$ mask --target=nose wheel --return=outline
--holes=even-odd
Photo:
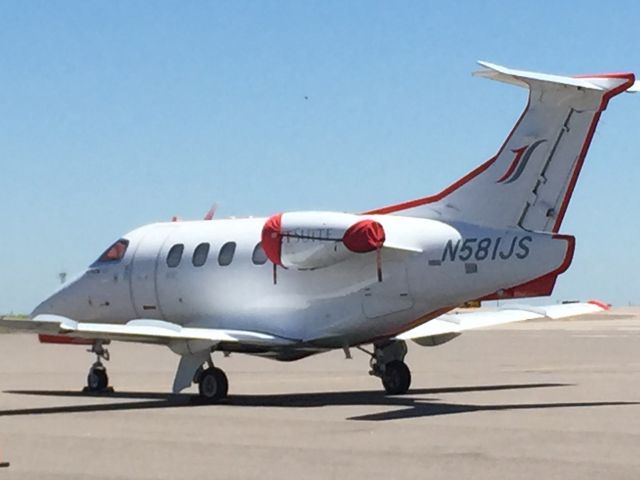
[[[92,392],[101,392],[107,390],[109,381],[106,369],[103,365],[99,364],[99,365],[94,364],[90,370],[87,379],[87,391]]]
[[[210,366],[200,373],[198,379],[198,384],[200,399],[207,403],[215,403],[225,398],[228,393],[228,380],[224,371],[218,368]]]
[[[103,365],[102,360],[108,361],[110,357],[108,350],[104,347],[102,342],[96,341],[88,352],[95,353],[97,357],[96,361],[91,367],[87,376],[87,385],[83,391],[89,393],[98,393],[113,392],[113,388],[109,386],[109,380],[106,367]]]

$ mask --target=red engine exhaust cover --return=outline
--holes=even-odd
[[[379,223],[373,220],[365,219],[354,224],[345,231],[342,241],[346,247],[353,252],[358,253],[365,253],[380,249],[383,245],[385,241],[385,232],[383,226]]]

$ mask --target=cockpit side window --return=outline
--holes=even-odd
[[[120,239],[112,245],[101,255],[96,263],[99,262],[103,263],[106,262],[117,262],[121,260],[124,256],[129,245],[129,241],[125,239]]]
[[[171,247],[168,253],[166,260],[167,265],[169,268],[173,268],[177,267],[180,263],[184,249],[184,244],[176,244]]]

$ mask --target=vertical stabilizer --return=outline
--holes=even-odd
[[[448,188],[436,195],[372,211],[367,213],[397,213],[402,215],[477,223],[500,228],[517,227],[529,230],[558,232],[600,116],[611,98],[633,86],[635,79],[632,73],[607,74],[578,77],[566,77],[514,70],[482,62],[484,68],[475,75],[529,88],[529,99],[525,110],[495,157],[489,160]]]

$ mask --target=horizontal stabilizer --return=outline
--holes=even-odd
[[[626,90],[627,93],[636,93],[640,91],[640,81],[635,81],[633,85]]]
[[[622,75],[612,74],[573,77],[525,71],[513,69],[487,62],[479,61],[478,63],[485,68],[473,73],[474,76],[482,77],[528,88],[529,86],[529,81],[533,80],[553,84],[570,86],[599,91],[606,91],[616,87],[625,82],[626,78]],[[634,88],[634,86],[629,87],[628,91]]]
[[[522,306],[512,306],[496,310],[482,310],[470,312],[463,312],[443,315],[405,332],[395,337],[396,340],[411,340],[423,346],[432,346],[445,342],[437,342],[438,337],[451,339],[465,331],[480,328],[542,318],[555,319],[577,316],[604,311],[609,307],[598,300],[584,303],[573,303],[538,307]]]

